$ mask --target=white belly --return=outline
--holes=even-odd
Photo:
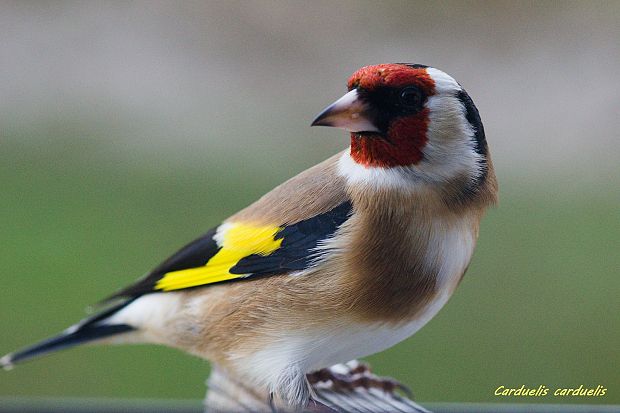
[[[448,300],[450,294],[442,294],[425,309],[415,320],[398,326],[375,323],[365,324],[357,322],[343,323],[318,330],[301,330],[282,332],[282,336],[251,356],[236,360],[236,371],[241,373],[243,378],[265,388],[294,405],[302,405],[309,395],[305,374],[325,367],[370,355],[382,351],[411,336],[430,320]]]

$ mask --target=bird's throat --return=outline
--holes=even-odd
[[[390,126],[385,136],[355,133],[351,133],[351,157],[356,163],[369,167],[386,167],[409,166],[419,163],[423,158],[423,149],[427,142],[428,109],[425,109],[414,115],[397,119],[391,122]]]

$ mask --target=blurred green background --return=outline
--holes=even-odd
[[[347,146],[347,136],[339,131],[307,127],[317,112],[342,94],[347,76],[361,65],[405,61],[435,65],[455,76],[471,94],[481,112],[501,184],[501,205],[486,216],[473,263],[455,296],[433,321],[411,339],[369,359],[378,373],[395,376],[412,387],[419,401],[456,401],[583,403],[620,404],[620,279],[619,238],[620,85],[617,74],[620,63],[620,3],[406,2],[60,2],[48,3],[8,1],[0,3],[0,61],[0,123],[1,241],[0,350],[3,354],[53,334],[81,318],[86,307],[134,280],[175,250],[287,178]],[[76,348],[0,373],[0,396],[78,396],[91,397],[202,398],[209,364],[165,347]],[[499,399],[492,394],[498,386],[516,387],[527,386],[609,388],[605,398]]]

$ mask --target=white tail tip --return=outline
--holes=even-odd
[[[13,369],[14,366],[12,362],[12,358],[10,354],[8,355],[6,355],[0,359],[0,365],[2,368],[3,369],[8,371],[9,370]]]

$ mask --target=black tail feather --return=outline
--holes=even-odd
[[[106,324],[102,322],[116,312],[127,305],[134,300],[129,300],[118,304],[100,313],[88,318],[73,326],[58,335],[13,353],[8,354],[0,359],[0,367],[7,369],[12,368],[14,364],[31,358],[67,348],[80,344],[97,340],[107,337],[135,330],[135,328],[126,324]]]
[[[60,350],[87,342],[122,333],[134,330],[134,328],[125,324],[107,325],[92,326],[74,331],[69,330],[58,336],[48,339],[19,351],[3,357],[0,361],[0,365],[6,369],[10,368],[15,364],[33,357]]]

